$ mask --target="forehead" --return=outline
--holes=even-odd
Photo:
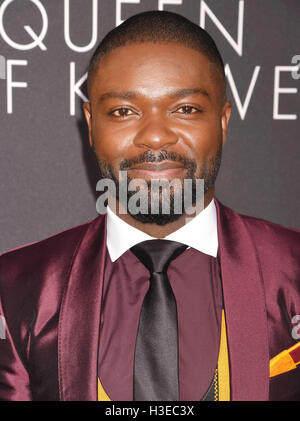
[[[220,77],[214,66],[204,54],[199,51],[174,43],[141,43],[139,44],[131,44],[117,48],[106,54],[101,60],[94,72],[91,83],[90,93],[91,99],[93,95],[100,95],[107,91],[137,91],[146,96],[161,96],[176,89],[184,89],[197,87],[207,91],[211,97],[218,98],[220,93]]]

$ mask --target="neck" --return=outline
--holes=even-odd
[[[137,220],[127,213],[125,214],[119,213],[119,202],[117,201],[116,211],[116,215],[120,217],[124,221],[135,228],[140,230],[149,235],[156,238],[163,238],[182,227],[187,221],[189,221],[197,215],[191,215],[183,214],[175,221],[169,223],[165,225],[161,226],[154,223],[144,223]],[[213,198],[214,194],[214,186],[204,195],[204,208],[206,208]]]

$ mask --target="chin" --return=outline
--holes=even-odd
[[[183,215],[181,214],[171,214],[173,213],[167,214],[150,214],[152,213],[146,214],[141,213],[135,214],[128,213],[134,218],[134,219],[145,224],[155,224],[161,226],[163,226],[175,221],[177,221]]]

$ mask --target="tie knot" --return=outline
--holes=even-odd
[[[187,247],[186,245],[173,241],[167,240],[156,239],[154,240],[149,240],[142,242],[131,248],[131,250],[136,256],[147,268],[151,273],[155,272],[158,273],[166,271],[168,266],[170,262],[182,253]]]

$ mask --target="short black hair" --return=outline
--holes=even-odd
[[[167,42],[181,44],[187,47],[199,51],[205,55],[214,66],[220,75],[222,82],[224,96],[225,94],[225,81],[224,62],[214,41],[210,35],[203,29],[186,18],[176,13],[165,11],[148,11],[133,16],[126,20],[120,25],[112,30],[105,36],[96,49],[91,58],[88,69],[88,81],[90,81],[93,74],[102,58],[108,53],[119,47],[137,43],[144,43],[148,42],[155,43]]]

